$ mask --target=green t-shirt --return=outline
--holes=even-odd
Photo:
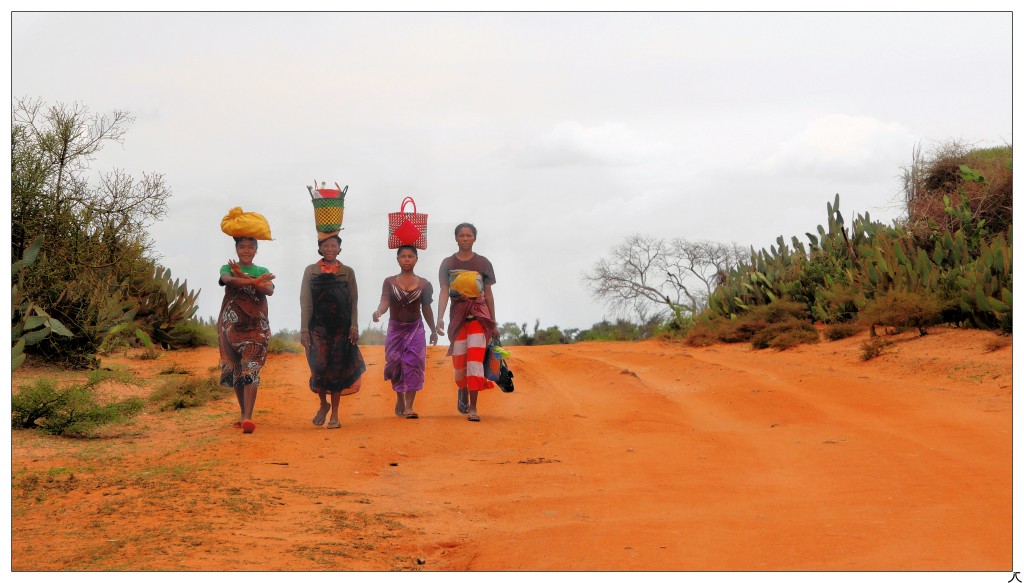
[[[270,273],[269,269],[254,264],[250,266],[239,266],[244,273],[254,277],[258,277],[263,274]],[[229,265],[226,264],[221,267],[220,272],[221,276],[231,274],[231,270]],[[219,277],[218,281],[223,285],[223,283]]]

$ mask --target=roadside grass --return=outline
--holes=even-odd
[[[319,520],[312,523],[306,528],[305,532],[316,535],[328,534],[333,532],[344,531],[354,535],[354,540],[347,542],[343,548],[319,543],[294,545],[290,552],[300,557],[314,562],[318,569],[338,567],[344,569],[344,559],[355,560],[368,560],[375,554],[384,553],[385,549],[379,549],[377,542],[398,537],[414,531],[395,518],[395,513],[370,513],[363,511],[349,511],[341,508],[325,507],[320,512]],[[418,571],[422,569],[411,556],[400,555],[389,555],[388,560],[392,571]],[[403,517],[418,518],[416,514],[402,514]]]
[[[162,411],[176,410],[203,406],[209,402],[222,399],[230,394],[229,390],[218,382],[217,377],[212,376],[201,379],[192,377],[168,379],[153,391],[150,399]]]
[[[191,373],[189,370],[175,363],[170,365],[162,370],[157,374],[162,375],[174,375],[178,374],[183,375],[190,375]]]
[[[167,442],[162,451],[151,451],[152,444],[139,438],[154,427],[122,425],[116,434],[99,435],[89,439],[70,439],[37,431],[16,431],[12,433],[11,515],[16,524],[32,524],[32,517],[39,519],[71,512],[79,516],[92,516],[86,532],[74,522],[62,525],[51,546],[60,546],[60,540],[74,541],[71,554],[31,553],[32,546],[23,547],[13,556],[49,557],[50,563],[17,564],[15,569],[74,570],[148,570],[153,549],[182,545],[183,536],[216,528],[216,516],[231,516],[241,512],[258,512],[262,505],[259,498],[225,494],[223,486],[228,478],[219,461],[209,460],[197,463],[168,461],[167,457],[181,451],[202,450],[219,441],[221,437],[200,435],[196,438]],[[50,383],[73,388],[84,383],[127,383],[136,386],[152,386],[148,379],[139,379],[122,370],[100,370],[89,374],[54,374]],[[200,408],[181,414],[159,414],[156,423],[165,429],[186,435],[224,415]],[[173,517],[172,526],[155,529],[133,522],[129,517],[154,513]],[[125,547],[145,548],[144,558],[126,560]],[[181,497],[180,492],[191,489],[203,493],[199,496]],[[181,381],[168,378],[164,384]],[[81,544],[85,541],[101,541],[94,544]],[[44,382],[37,376],[34,383]]]
[[[200,534],[224,528],[238,522],[240,516],[259,516],[265,506],[262,494],[249,492],[225,485],[229,477],[228,472],[220,470],[218,462],[165,462],[148,460],[145,464],[126,471],[115,464],[94,464],[88,467],[59,466],[39,470],[21,469],[13,472],[11,493],[12,517],[24,520],[31,516],[54,516],[65,512],[94,517],[90,522],[73,521],[63,525],[52,541],[59,547],[62,539],[75,540],[74,554],[50,556],[58,564],[14,566],[17,571],[23,568],[41,568],[48,570],[151,570],[154,555],[179,554],[209,538]],[[137,516],[161,516],[160,526],[154,527],[152,521],[134,521]],[[127,561],[125,554],[135,557],[130,548],[145,549],[139,556]]]
[[[986,352],[993,352],[1006,347],[1012,347],[1012,336],[1008,335],[1000,335],[993,338],[986,343]]]
[[[88,439],[70,439],[38,431],[12,432],[11,515],[16,536],[12,551],[14,570],[79,571],[145,571],[157,569],[195,569],[202,565],[202,553],[242,553],[244,544],[233,532],[242,521],[266,519],[267,512],[287,505],[296,499],[350,501],[357,494],[340,488],[309,488],[294,480],[247,482],[228,467],[231,462],[206,454],[229,434],[209,429],[228,422],[224,407],[211,408],[208,404],[230,393],[216,382],[217,365],[209,367],[210,376],[189,372],[182,365],[148,366],[146,376],[133,375],[132,358],[118,359],[127,369],[107,368],[90,374],[33,368],[16,374],[15,382],[48,382],[61,388],[89,383],[103,387],[103,397],[116,398],[126,390],[143,395],[145,420],[116,426],[116,431],[95,434]],[[346,548],[378,564],[392,559],[359,542]],[[147,435],[171,432],[181,438],[152,441]],[[69,518],[54,532],[43,531],[62,516]],[[344,571],[346,562],[341,556],[336,566]],[[66,552],[52,553],[51,548],[64,548]]]

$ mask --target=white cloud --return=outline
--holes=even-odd
[[[887,123],[869,116],[858,116],[834,114],[820,117],[812,121],[797,135],[780,143],[777,152],[762,162],[760,169],[775,175],[788,174],[805,174],[819,178],[830,178],[840,181],[869,182],[894,175],[900,164],[908,160],[916,139],[907,128],[898,123]]]
[[[298,288],[302,267],[318,258],[306,186],[315,178],[350,185],[342,256],[357,270],[362,293],[360,322],[367,324],[381,280],[396,271],[394,252],[386,249],[386,216],[409,193],[430,217],[430,249],[421,253],[418,271],[434,280],[440,259],[454,251],[452,228],[464,219],[480,227],[479,251],[496,262],[499,320],[587,327],[606,314],[575,277],[630,232],[768,246],[778,234],[798,235],[822,222],[826,202],[840,192],[844,214],[868,210],[881,219],[899,167],[909,161],[913,143],[952,137],[996,140],[1010,133],[1011,14],[861,13],[354,13],[18,13],[12,21],[12,95],[86,104],[96,113],[125,108],[138,117],[123,145],[109,145],[94,162],[94,169],[162,172],[174,191],[166,218],[150,230],[167,267],[202,291],[201,314],[214,316],[221,301],[215,272],[233,253],[232,241],[218,230],[220,218],[234,205],[264,213],[276,239],[261,246],[259,260],[277,275],[278,291],[271,300],[272,327],[298,328]],[[931,83],[968,58],[974,83],[959,83],[938,92]]]
[[[543,167],[588,165],[611,166],[625,166],[637,164],[665,151],[666,145],[646,141],[623,123],[609,123],[588,127],[576,121],[563,121],[528,145],[521,153],[520,161],[525,165]]]

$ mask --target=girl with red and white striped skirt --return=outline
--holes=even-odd
[[[439,282],[440,286],[437,331],[439,335],[445,335],[444,311],[450,299],[451,303],[449,327],[450,345],[447,354],[452,357],[455,380],[458,390],[457,408],[460,413],[466,414],[469,421],[480,421],[477,405],[479,391],[491,388],[495,385],[484,377],[483,364],[488,342],[498,334],[496,322],[492,286],[496,282],[493,267],[487,258],[472,251],[478,231],[472,224],[462,223],[455,228],[455,237],[459,251],[442,261],[439,271]]]

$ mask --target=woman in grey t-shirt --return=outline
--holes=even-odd
[[[458,388],[458,410],[471,421],[481,421],[476,407],[479,391],[491,388],[495,385],[484,377],[483,364],[489,340],[497,335],[494,301],[491,289],[496,280],[493,267],[487,258],[472,251],[478,230],[472,224],[462,223],[455,228],[455,237],[459,251],[442,261],[439,271],[440,288],[437,333],[445,335],[444,311],[450,299],[451,303],[449,328],[450,344],[447,354],[452,357],[455,381]]]

